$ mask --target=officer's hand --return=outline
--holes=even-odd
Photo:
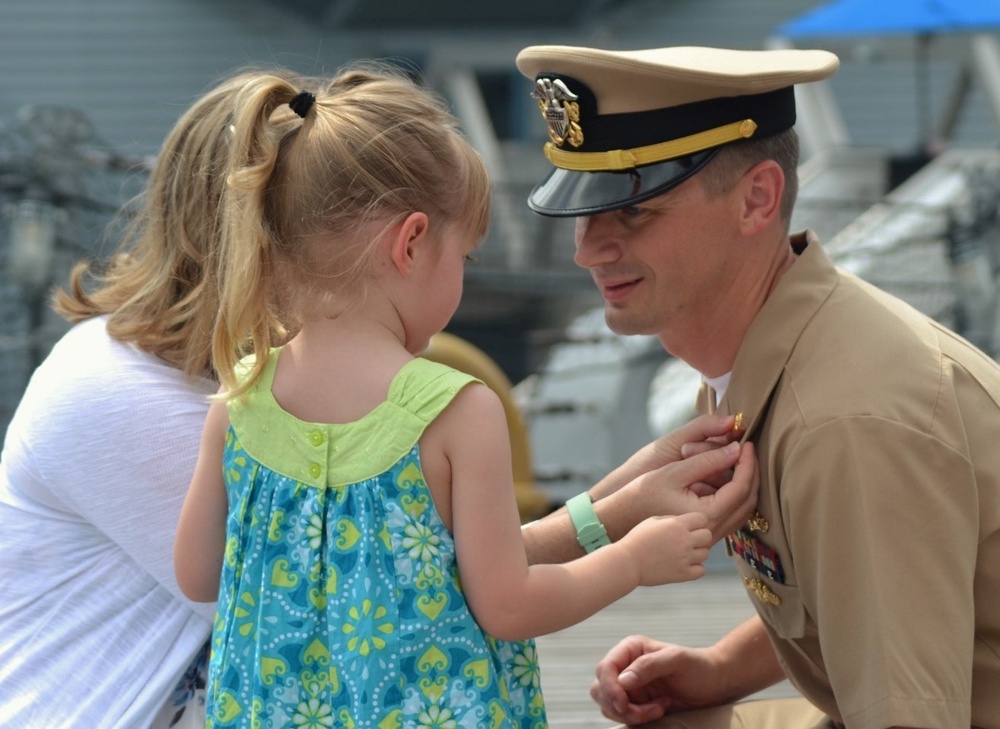
[[[713,688],[718,684],[710,649],[694,649],[660,642],[644,636],[629,636],[613,647],[597,665],[590,693],[606,718],[631,725],[640,724],[660,718],[667,713],[712,705],[724,699]]]

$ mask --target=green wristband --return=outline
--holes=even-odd
[[[605,528],[596,515],[589,493],[584,492],[569,499],[566,503],[570,518],[577,532],[577,539],[583,549],[588,553],[611,543]]]

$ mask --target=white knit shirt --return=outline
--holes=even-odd
[[[196,605],[184,599],[175,583],[172,552],[176,522],[196,460],[208,395],[217,387],[207,379],[191,380],[165,361],[107,336],[104,317],[73,326],[35,372],[10,425],[0,459],[0,726],[22,729],[98,729],[146,727],[170,695],[179,678],[209,634],[215,605]]]

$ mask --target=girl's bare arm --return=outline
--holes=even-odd
[[[178,585],[189,599],[200,602],[216,601],[225,549],[227,499],[222,470],[223,451],[229,423],[228,414],[224,403],[216,402],[210,407],[204,426],[200,451],[188,493],[181,510],[174,545],[174,565]]]

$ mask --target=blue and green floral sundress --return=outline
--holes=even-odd
[[[358,422],[331,425],[302,422],[282,410],[270,392],[279,350],[272,351],[262,377],[244,399],[232,401],[223,465],[229,504],[226,548],[212,646],[208,699],[209,727],[348,727],[466,729],[489,727],[539,728],[547,726],[534,643],[498,641],[482,632],[470,613],[459,582],[453,540],[438,515],[421,470],[418,438],[463,386],[478,380],[443,365],[418,358],[406,364],[394,378],[386,401]]]

